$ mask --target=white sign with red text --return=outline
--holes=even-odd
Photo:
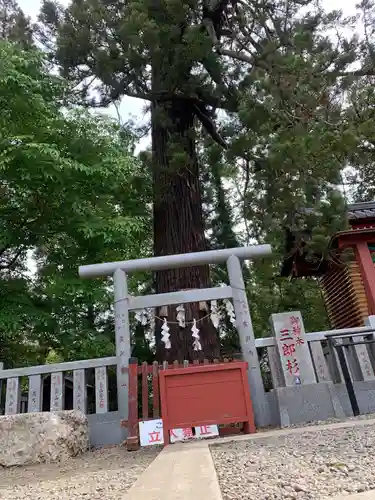
[[[198,438],[208,438],[217,437],[219,434],[219,430],[217,425],[202,425],[204,426],[195,427],[195,437]]]
[[[170,442],[173,443],[185,441],[192,439],[195,437],[192,428],[181,428],[179,429],[174,429],[170,431]]]
[[[180,442],[198,438],[200,439],[205,438],[211,438],[219,435],[218,425],[203,425],[192,428],[186,428],[174,429],[170,431],[170,439],[171,443]],[[145,446],[160,445],[164,444],[163,426],[162,419],[155,419],[153,420],[143,421],[139,422],[139,428],[140,442],[141,446]]]
[[[143,421],[139,422],[139,430],[140,442],[141,446],[161,445],[164,444],[163,429],[163,424],[162,419],[156,419],[152,420]]]
[[[311,353],[309,349],[301,313],[298,311],[292,311],[294,312],[274,314],[271,315],[271,323],[279,353],[284,374],[286,386],[293,386],[297,384],[311,384],[316,383],[316,379],[312,361]]]

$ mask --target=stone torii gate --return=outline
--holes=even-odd
[[[128,365],[131,354],[131,338],[129,324],[129,311],[138,309],[159,307],[167,305],[226,299],[232,299],[236,318],[236,326],[238,331],[243,358],[248,364],[248,376],[254,412],[256,426],[268,426],[269,414],[256,347],[252,323],[242,274],[241,261],[249,260],[271,254],[271,245],[256,245],[252,246],[166,256],[79,266],[79,275],[83,278],[93,278],[113,275],[114,283],[115,332],[116,341],[117,375],[118,407],[120,420],[128,420]],[[229,286],[201,289],[195,289],[159,294],[140,296],[132,296],[128,294],[127,277],[129,273],[140,271],[157,271],[161,270],[224,263],[226,261],[229,279]]]

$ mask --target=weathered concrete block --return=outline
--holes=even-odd
[[[61,411],[59,412],[49,412],[20,414],[0,416],[0,466],[10,466],[40,463],[47,463],[61,461],[69,457],[78,455],[86,451],[89,446],[89,435],[87,418],[81,411]]]
[[[121,428],[121,419],[118,411],[111,411],[113,412],[91,414],[87,415],[90,435],[90,445],[96,447],[106,445],[114,445],[124,443],[124,429]],[[125,428],[125,437],[126,439],[128,430]]]
[[[305,422],[320,421],[332,418],[344,418],[345,414],[338,396],[332,382],[322,382],[317,384],[301,385],[290,387],[277,388],[275,391],[279,414],[280,424],[282,427]]]

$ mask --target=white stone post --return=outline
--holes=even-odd
[[[275,314],[271,314],[271,324],[275,337],[282,365],[286,386],[293,386],[299,383],[306,385],[316,383],[316,379],[310,351],[308,346],[302,317],[299,311]]]
[[[332,382],[332,378],[330,374],[324,354],[322,346],[321,341],[313,341],[308,343],[309,345],[318,381],[319,382]]]
[[[50,410],[51,412],[64,410],[65,396],[65,389],[64,376],[63,372],[57,372],[51,374],[51,383],[50,406]]]
[[[118,268],[114,274],[115,319],[116,354],[117,360],[117,385],[118,407],[119,415],[121,420],[128,420],[128,406],[129,388],[128,384],[129,378],[128,371],[129,363],[129,359],[131,355],[131,343],[129,321],[129,317],[127,277],[125,272]]]
[[[253,329],[243,277],[241,265],[238,257],[232,255],[227,262],[227,267],[229,279],[229,283],[232,288],[233,296],[233,304],[236,316],[236,325],[239,336],[241,349],[243,358],[248,364],[248,377],[252,402],[254,411],[254,417],[256,426],[261,427],[269,425],[270,419],[270,415],[269,408],[264,389],[259,360],[255,343],[255,339]]]
[[[42,409],[42,379],[40,374],[36,374],[38,375],[33,375],[29,376],[28,403],[28,413],[40,412]]]
[[[79,410],[86,414],[87,412],[87,393],[86,378],[85,369],[79,369],[73,371],[73,407],[75,410]]]
[[[20,411],[20,388],[19,377],[13,377],[8,379],[7,378],[6,392],[5,415],[9,415],[18,414]]]
[[[96,414],[103,413],[108,413],[108,381],[107,366],[102,367],[95,368],[95,380],[96,402]]]

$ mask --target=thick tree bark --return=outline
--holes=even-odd
[[[202,213],[201,188],[199,178],[199,167],[196,154],[194,135],[194,116],[189,103],[183,100],[177,100],[167,103],[154,103],[152,111],[153,180],[154,190],[154,256],[206,251]],[[220,352],[219,335],[208,318],[198,323],[202,352],[194,351],[191,324],[187,324],[185,329],[171,323],[176,321],[176,306],[168,306],[168,319],[170,330],[171,349],[165,350],[161,338],[161,321],[157,319],[155,333],[157,349],[157,356],[160,361],[167,361],[218,357]],[[156,272],[156,294],[185,289],[210,287],[209,266],[200,266]],[[199,304],[185,305],[187,322],[204,317],[208,311],[199,311]],[[159,309],[156,315],[162,314]]]

